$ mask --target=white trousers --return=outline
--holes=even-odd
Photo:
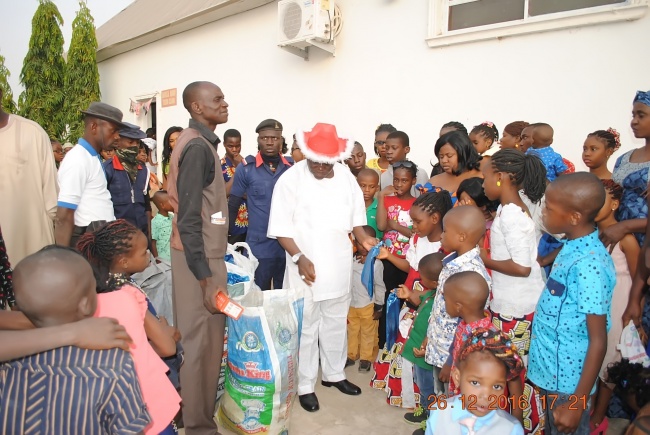
[[[298,395],[314,393],[318,375],[319,357],[322,371],[322,381],[337,382],[346,379],[344,371],[347,354],[347,318],[350,302],[350,293],[334,299],[314,302],[311,287],[307,288],[304,294],[304,311],[299,356],[299,376]]]

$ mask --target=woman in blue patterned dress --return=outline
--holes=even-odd
[[[649,240],[645,243],[646,235],[649,231],[648,222],[648,184],[650,172],[650,92],[639,91],[636,95],[633,104],[631,127],[636,138],[645,139],[645,146],[628,152],[618,159],[611,178],[621,185],[624,190],[617,216],[619,223],[610,228],[614,231],[606,231],[601,237],[606,246],[612,247],[620,241],[625,234],[633,233],[642,248],[642,257],[638,263],[637,272],[634,278],[627,307],[623,315],[623,321],[625,325],[632,319],[637,325],[641,324],[646,333],[650,332],[650,298],[646,298],[646,304],[641,308],[643,294],[646,290],[646,281],[650,274],[647,266],[650,262]],[[615,396],[610,403],[608,417],[630,418],[622,402]]]
[[[611,178],[623,187],[624,192],[617,215],[618,224],[605,231],[602,238],[606,246],[612,247],[622,239],[625,234],[633,233],[641,246],[644,242],[648,211],[648,207],[646,199],[647,195],[650,170],[650,128],[650,92],[638,91],[634,101],[633,118],[631,124],[635,137],[645,139],[646,143],[644,147],[632,150],[618,158]]]
[[[620,222],[634,220],[638,221],[634,227],[628,226],[629,230],[637,226],[643,232],[633,232],[640,245],[644,243],[645,233],[644,231],[645,227],[644,223],[648,215],[648,208],[646,199],[647,195],[649,174],[650,172],[650,161],[637,161],[645,157],[646,152],[645,148],[640,148],[626,153],[617,159],[612,177],[614,181],[618,183],[623,187],[624,192],[616,218]]]

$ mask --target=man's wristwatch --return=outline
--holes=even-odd
[[[304,255],[303,254],[302,252],[298,252],[298,253],[291,257],[292,262],[295,264],[299,261],[300,257]]]

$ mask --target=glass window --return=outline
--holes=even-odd
[[[449,9],[449,25],[448,30],[456,30],[497,23],[524,19],[524,0],[481,0],[448,7]],[[558,0],[559,3],[570,0]],[[542,3],[547,0],[541,0]]]
[[[611,4],[624,3],[626,0],[529,0],[529,8],[528,12],[529,16],[535,16],[559,12],[575,10],[606,5]]]

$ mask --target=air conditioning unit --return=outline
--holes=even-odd
[[[280,0],[278,6],[279,46],[308,60],[309,47],[315,46],[334,54],[335,44],[334,39],[340,28],[340,12],[332,0]]]

